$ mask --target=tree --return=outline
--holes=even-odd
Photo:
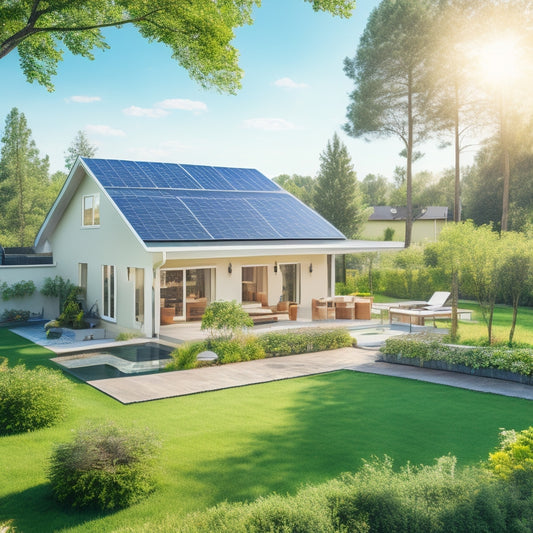
[[[360,188],[363,195],[363,200],[366,205],[373,206],[382,206],[387,205],[389,192],[390,188],[390,184],[384,176],[381,175],[367,174],[360,184]]]
[[[53,90],[52,78],[56,73],[63,54],[62,46],[72,53],[94,60],[93,50],[109,48],[101,31],[105,28],[122,26],[128,24],[134,25],[145,39],[161,43],[169,47],[175,60],[188,71],[190,77],[205,87],[214,87],[233,94],[240,87],[241,71],[238,65],[238,52],[231,44],[236,28],[252,23],[252,9],[260,4],[260,0],[191,0],[187,2],[172,0],[111,0],[89,1],[83,0],[19,0],[0,3],[0,59],[17,49],[22,70],[29,82],[37,81],[49,90]],[[325,11],[347,18],[355,6],[355,0],[304,0],[310,3],[315,11]]]
[[[4,245],[19,246],[30,246],[51,204],[48,203],[48,176],[49,162],[48,157],[41,159],[37,148],[31,137],[31,131],[28,127],[24,114],[19,112],[17,108],[13,108],[6,118],[4,134],[1,140],[3,144],[0,154],[0,195],[2,199],[2,215],[0,219],[0,235]]]
[[[508,232],[502,235],[503,254],[504,258],[498,273],[498,285],[504,297],[510,300],[513,308],[512,322],[509,335],[509,345],[512,345],[516,325],[518,310],[518,306],[522,295],[531,291],[532,287],[533,267],[533,256],[531,250],[531,243],[525,235],[512,232]]]
[[[336,132],[331,141],[328,141],[327,146],[320,156],[321,164],[319,173],[316,180],[313,202],[314,209],[349,238],[355,238],[360,232],[369,215],[369,210],[364,207],[355,172],[346,147],[341,141]]]
[[[461,222],[461,153],[470,145],[465,141],[473,127],[481,125],[486,118],[480,92],[476,85],[470,58],[467,49],[478,24],[480,3],[473,0],[466,2],[459,0],[438,0],[439,7],[432,29],[434,40],[429,66],[433,82],[436,86],[432,104],[428,109],[428,119],[432,121],[437,130],[452,132],[454,149],[454,183],[453,208],[454,222]]]
[[[350,96],[351,102],[347,111],[347,122],[344,127],[346,132],[355,138],[369,135],[380,137],[396,136],[403,142],[406,159],[406,197],[407,210],[405,246],[410,246],[413,216],[412,203],[412,163],[419,155],[413,149],[428,137],[429,125],[424,117],[431,90],[427,73],[427,48],[430,43],[431,10],[427,0],[383,0],[371,14],[361,39],[354,59],[345,58],[345,74],[355,82],[355,89]]]
[[[89,140],[86,134],[83,130],[79,130],[71,144],[65,153],[65,166],[69,172],[71,168],[72,168],[78,156],[90,158],[94,157],[97,150],[96,146],[90,144]]]
[[[294,174],[290,176],[287,174],[283,174],[274,178],[273,181],[282,187],[287,191],[299,199],[308,206],[313,207],[313,200],[315,181],[314,179],[308,176],[302,176]]]

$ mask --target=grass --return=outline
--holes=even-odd
[[[470,345],[483,345],[487,344],[488,331],[481,312],[479,305],[471,302],[460,301],[459,306],[460,308],[473,310],[472,321],[460,321],[459,326],[459,334],[460,338],[459,342]],[[508,342],[512,319],[512,307],[503,305],[497,305],[494,311],[492,336],[494,344],[504,344]],[[533,347],[533,309],[526,307],[520,307],[517,316],[517,323],[513,343],[517,345],[521,344],[528,345]],[[449,321],[437,321],[441,327],[450,327]]]
[[[343,472],[358,470],[362,460],[387,454],[399,465],[407,463],[432,463],[434,458],[450,453],[457,456],[461,466],[484,461],[497,443],[499,428],[525,429],[533,418],[533,402],[390,377],[343,371],[329,374],[125,406],[75,379],[71,410],[67,419],[58,426],[32,433],[1,438],[0,470],[3,481],[0,485],[0,524],[13,518],[18,532],[46,532],[118,531],[164,520],[169,514],[180,515],[225,501],[251,500],[270,493],[294,493],[302,484],[322,482]],[[46,476],[46,467],[53,444],[72,438],[72,430],[87,420],[110,420],[152,429],[163,441],[156,493],[143,502],[125,510],[107,514],[64,510],[51,499]],[[11,365],[24,361],[29,368],[39,364],[54,366],[48,360],[52,353],[4,330],[0,330],[0,355],[7,356]]]

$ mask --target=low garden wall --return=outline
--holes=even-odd
[[[421,334],[414,334],[388,339],[381,348],[381,359],[386,362],[455,372],[516,382],[533,386],[533,349],[527,348],[461,346],[445,344],[433,335]]]

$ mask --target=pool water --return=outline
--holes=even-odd
[[[171,358],[170,353],[175,349],[170,346],[153,342],[116,346],[62,355],[52,360],[76,377],[84,381],[88,381],[160,372],[164,368]]]

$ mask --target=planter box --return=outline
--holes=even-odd
[[[474,368],[463,365],[453,364],[444,361],[436,360],[428,360],[422,361],[418,358],[410,358],[397,355],[380,353],[382,360],[389,363],[421,367],[431,369],[448,371],[477,376],[516,382],[528,385],[533,385],[533,377],[494,368]]]
[[[81,341],[90,340],[104,339],[106,330],[103,328],[97,328],[75,329],[63,328],[64,332],[69,331],[74,337],[74,341],[77,342]]]

